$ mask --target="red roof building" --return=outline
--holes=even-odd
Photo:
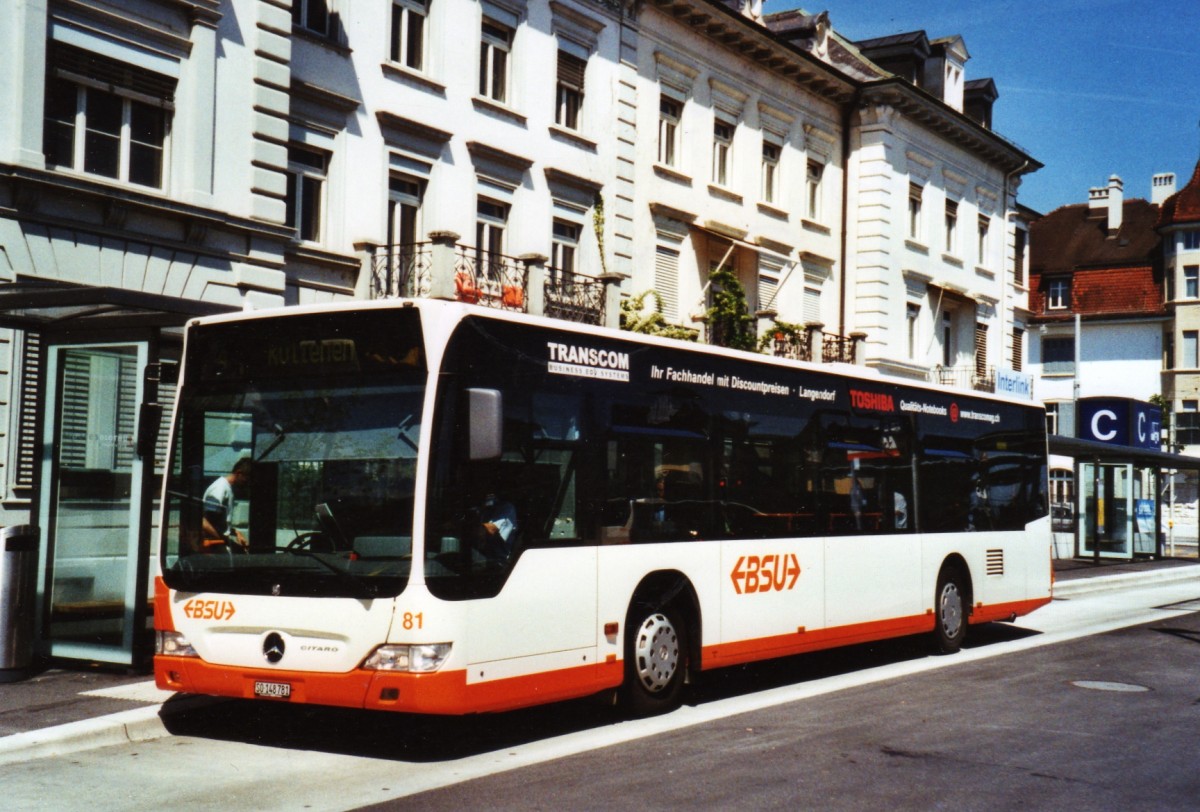
[[[1161,239],[1166,285],[1166,303],[1173,317],[1168,333],[1163,374],[1163,395],[1171,410],[1173,431],[1171,442],[1186,453],[1200,454],[1200,163],[1198,163],[1191,178],[1184,187],[1164,200],[1157,217],[1156,228]]]

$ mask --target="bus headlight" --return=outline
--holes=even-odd
[[[156,654],[168,656],[185,657],[199,657],[189,640],[182,633],[174,631],[156,631]]]
[[[443,665],[451,650],[451,643],[439,644],[397,645],[383,645],[374,650],[364,662],[362,667],[369,670],[398,671],[417,673],[428,673],[436,671]]]

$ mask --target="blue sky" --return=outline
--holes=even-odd
[[[966,67],[967,79],[990,77],[996,81],[1000,96],[994,109],[993,128],[1046,166],[1023,181],[1018,200],[1044,214],[1065,204],[1086,202],[1089,188],[1106,185],[1109,176],[1116,173],[1124,182],[1125,198],[1149,198],[1151,177],[1157,172],[1175,172],[1180,187],[1188,181],[1200,155],[1200,2],[1193,0],[1138,2],[1106,0],[792,0],[766,0],[767,13],[800,7],[812,12],[828,10],[833,28],[852,41],[923,29],[931,39],[961,34],[971,58]]]

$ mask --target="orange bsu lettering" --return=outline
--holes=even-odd
[[[731,573],[731,578],[736,594],[744,594],[762,592],[792,590],[802,572],[796,554],[772,554],[764,556],[751,555],[739,557]]]
[[[183,612],[187,617],[197,620],[230,620],[236,612],[234,604],[229,601],[205,600],[192,599],[186,602],[183,607]]]

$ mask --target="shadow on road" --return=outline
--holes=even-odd
[[[601,697],[497,714],[462,717],[420,716],[248,700],[231,700],[197,705],[186,697],[174,697],[165,703],[161,714],[165,727],[174,735],[242,742],[264,746],[422,763],[457,759],[566,734],[604,727],[621,721],[620,711]],[[869,668],[934,656],[927,636],[877,642],[707,672],[687,691],[685,702],[694,706],[789,685],[794,685]],[[973,628],[966,647],[977,648],[1030,636],[1037,633],[1005,624],[992,623]]]

